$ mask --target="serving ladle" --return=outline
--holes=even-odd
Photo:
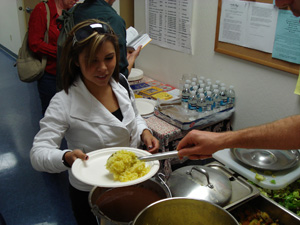
[[[147,162],[148,161],[160,160],[172,158],[178,158],[178,152],[177,150],[173,150],[173,151],[166,152],[153,154],[152,155],[142,156],[138,157],[139,160]]]
[[[178,158],[178,151],[176,150],[167,152],[152,154],[153,155],[142,156],[138,157],[139,160],[147,162],[150,161],[160,160],[172,158]],[[110,158],[116,153],[114,153],[108,158]]]

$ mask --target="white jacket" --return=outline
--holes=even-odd
[[[51,101],[48,107],[44,117],[40,122],[40,130],[34,138],[33,146],[30,152],[30,157],[32,165],[35,170],[52,173],[59,173],[68,169],[62,162],[63,153],[77,148],[84,149],[87,153],[96,150],[109,147],[139,147],[141,143],[140,137],[144,129],[148,129],[145,121],[138,113],[134,100],[134,94],[131,89],[131,99],[129,99],[127,90],[113,79],[111,79],[110,83],[117,99],[123,115],[123,122],[118,119],[101,104],[87,89],[80,78],[73,86],[69,88],[69,95],[62,91],[56,94]],[[75,178],[69,169],[69,178],[71,185],[80,190],[85,191],[90,191],[92,187],[81,182]],[[67,141],[69,150],[60,150],[59,147],[64,136]]]

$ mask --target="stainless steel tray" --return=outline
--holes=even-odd
[[[232,188],[232,194],[230,199],[228,203],[222,208],[227,209],[228,209],[245,201],[248,200],[252,199],[260,195],[260,192],[257,187],[256,187],[248,182],[243,178],[224,166],[220,163],[216,161],[204,165],[217,170],[225,174],[231,182]]]
[[[254,168],[258,169],[274,171],[289,169],[297,165],[300,157],[298,150],[279,150],[257,149],[246,149],[234,148],[230,150],[236,159],[245,164]]]
[[[243,212],[247,209],[251,208],[255,208],[265,212],[269,214],[271,218],[279,220],[279,224],[289,224],[293,225],[300,224],[300,217],[288,210],[271,199],[268,198],[262,195],[260,195],[260,196],[233,207],[227,210],[238,220],[239,214],[239,212]]]

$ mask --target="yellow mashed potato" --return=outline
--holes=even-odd
[[[147,174],[150,170],[150,166],[146,167],[145,162],[139,160],[134,152],[132,152],[125,150],[121,150],[116,152],[107,160],[107,162],[106,167],[108,171],[112,173],[114,176],[114,180],[125,182],[137,179]]]

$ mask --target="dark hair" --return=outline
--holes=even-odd
[[[118,40],[117,36],[114,34],[113,30],[107,23],[100,21],[96,19],[90,19],[79,23],[73,28],[68,35],[62,50],[62,54],[60,62],[61,68],[61,80],[62,88],[68,95],[68,90],[74,83],[78,78],[82,76],[79,66],[79,54],[86,50],[88,56],[86,63],[87,66],[91,65],[92,62],[101,47],[106,41],[110,41],[113,45],[116,53],[116,66],[112,76],[118,83],[119,79],[119,60],[120,54]],[[99,33],[95,31],[89,36],[83,40],[78,41],[74,41],[74,36],[76,31],[92,24],[106,24],[111,32],[107,33]]]

